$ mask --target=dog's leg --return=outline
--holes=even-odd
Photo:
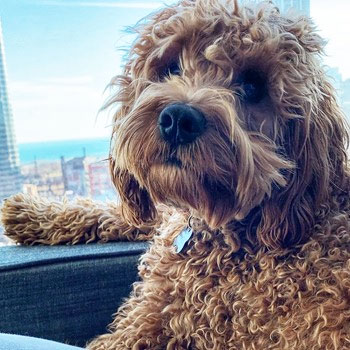
[[[105,204],[94,202],[89,199],[80,199],[72,203],[67,201],[59,202],[50,202],[44,199],[22,194],[18,194],[6,200],[1,210],[2,218],[1,216],[2,223],[5,229],[5,235],[14,241],[18,243],[29,245],[38,244],[49,245],[86,243],[98,241],[113,241],[122,240],[137,241],[148,240],[152,238],[154,230],[152,226],[137,228],[126,224],[122,218],[119,206],[114,204]]]
[[[169,335],[164,330],[164,325],[167,323],[166,304],[169,300],[169,296],[170,290],[167,291],[167,283],[162,279],[163,283],[139,282],[134,284],[134,289],[131,297],[118,311],[116,318],[110,326],[111,333],[102,335],[91,342],[87,347],[88,350],[112,350],[141,349],[164,350],[167,346],[169,342]],[[177,348],[182,350],[182,347]]]

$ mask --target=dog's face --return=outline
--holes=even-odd
[[[329,85],[319,64],[318,54],[323,43],[306,18],[301,17],[294,19],[284,17],[272,6],[266,3],[255,9],[239,7],[235,1],[211,0],[186,1],[155,14],[143,28],[133,47],[123,76],[116,78],[120,92],[110,101],[122,103],[115,117],[111,158],[113,179],[121,195],[124,216],[130,223],[140,225],[155,217],[155,203],[163,203],[184,209],[201,218],[212,228],[218,228],[233,220],[241,221],[248,218],[252,210],[259,212],[255,230],[259,240],[270,246],[277,246],[286,241],[301,241],[314,221],[315,212],[329,198],[330,184],[342,176],[345,159],[344,142],[346,136],[342,120]]]

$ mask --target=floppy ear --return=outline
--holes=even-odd
[[[346,148],[348,143],[347,125],[345,119],[336,102],[334,89],[328,82],[322,79],[319,84],[317,95],[313,96],[314,104],[309,106],[309,113],[303,118],[290,120],[286,127],[283,145],[287,157],[295,162],[295,170],[286,173],[287,185],[284,189],[275,189],[271,197],[263,203],[257,231],[258,240],[270,248],[288,247],[306,240],[310,235],[316,221],[326,217],[330,210],[339,210],[348,185]]]
[[[115,161],[110,157],[110,169],[113,183],[118,191],[121,199],[121,213],[124,219],[129,225],[138,227],[146,225],[150,225],[155,221],[157,213],[156,209],[146,189],[141,188],[136,179],[126,170],[121,170],[117,167],[115,167]]]

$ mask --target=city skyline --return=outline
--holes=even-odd
[[[21,191],[21,185],[19,161],[18,149],[16,141],[13,120],[11,105],[9,100],[7,88],[7,74],[4,44],[2,33],[1,19],[0,22],[0,200],[1,200],[17,192]]]
[[[125,27],[132,25],[152,11],[162,6],[160,1],[113,1],[19,0],[15,2],[10,0],[3,0],[0,11],[5,27],[10,83],[10,94],[12,98],[15,118],[15,124],[19,142],[25,142],[102,137],[110,137],[110,113],[97,113],[108,95],[103,92],[110,79],[121,71],[124,52],[116,50],[129,46],[135,36],[125,33]],[[350,67],[347,63],[347,48],[350,44],[350,35],[345,14],[350,5],[343,0],[337,0],[331,6],[327,0],[311,0],[311,15],[320,29],[320,34],[329,39],[326,52],[325,63],[332,67],[338,67],[343,78],[350,78]],[[339,27],[345,28],[340,34]],[[339,12],[340,7],[345,10]]]

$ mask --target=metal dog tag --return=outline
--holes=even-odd
[[[177,253],[180,253],[183,249],[186,244],[190,239],[192,236],[193,232],[192,228],[188,227],[185,227],[181,232],[175,239],[173,245],[174,243],[175,248]]]

